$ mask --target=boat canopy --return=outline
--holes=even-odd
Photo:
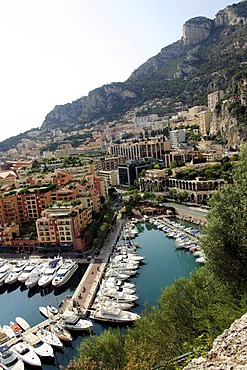
[[[56,259],[54,260],[53,260],[49,262],[49,266],[53,266],[57,265],[57,264],[60,260],[61,259]]]

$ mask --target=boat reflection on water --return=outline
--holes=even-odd
[[[43,288],[38,287],[40,288],[40,295],[43,297],[50,294],[53,290],[54,292],[54,288],[51,284]]]
[[[7,284],[7,291],[8,293],[12,292],[21,286],[21,283],[18,281],[14,282],[16,283],[11,284]]]

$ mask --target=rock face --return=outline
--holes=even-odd
[[[224,25],[246,25],[247,23],[246,13],[245,8],[246,4],[243,3],[247,1],[245,1],[241,4],[240,2],[237,7],[235,3],[231,6],[226,7],[225,9],[221,10],[216,14],[215,19],[215,24],[219,26]]]
[[[233,323],[230,328],[225,330],[214,342],[211,351],[207,354],[205,358],[201,357],[192,361],[189,365],[184,368],[184,370],[204,370],[208,369],[217,370],[247,370],[247,349],[246,345],[247,341],[247,313]]]
[[[183,25],[182,32],[182,38],[185,45],[191,45],[196,44],[202,41],[207,39],[211,33],[214,23],[213,21],[205,17],[196,17],[189,20]]]
[[[237,119],[233,117],[230,115],[227,107],[227,103],[223,105],[223,106],[221,114],[219,115],[214,114],[213,117],[212,121],[210,125],[210,135],[220,135],[225,142],[227,142],[227,145],[230,146],[234,147],[238,147],[247,139],[246,132],[240,131]]]

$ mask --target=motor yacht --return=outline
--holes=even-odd
[[[111,307],[103,307],[94,311],[91,311],[90,315],[90,319],[91,318],[95,320],[109,322],[119,323],[123,323],[125,324],[130,323],[140,318],[141,317],[137,314],[132,312],[124,311],[119,308]]]
[[[8,277],[12,270],[14,266],[11,263],[7,262],[1,266],[0,267],[0,286],[4,284],[5,283],[5,279]]]
[[[50,331],[42,328],[38,330],[36,334],[42,341],[47,343],[55,347],[62,347],[63,345],[61,341],[55,334]]]
[[[65,329],[79,331],[91,329],[93,326],[92,322],[89,320],[84,319],[80,319],[75,313],[69,310],[66,310],[62,315],[60,323],[62,327],[67,328]]]
[[[56,274],[57,271],[60,267],[62,263],[62,259],[58,258],[49,262],[47,267],[43,274],[38,281],[38,285],[41,287],[44,287],[51,283]]]
[[[103,306],[108,307],[120,308],[122,310],[129,310],[133,307],[134,303],[132,302],[120,302],[118,301],[105,296],[101,297],[96,297],[92,307],[94,309],[99,309]]]
[[[25,282],[25,284],[27,288],[31,288],[38,284],[39,279],[40,279],[43,274],[48,267],[48,263],[46,262],[42,262],[44,263],[39,263],[31,272],[28,278]]]
[[[47,318],[52,318],[56,315],[58,314],[58,309],[50,305],[46,305],[48,306],[40,306],[39,308],[39,312],[40,310],[41,314]]]
[[[121,302],[135,302],[138,298],[138,296],[133,294],[129,294],[122,292],[120,292],[113,288],[111,288],[102,292],[100,291],[98,292],[98,296],[105,296],[116,299],[117,300]]]
[[[8,325],[3,325],[3,328],[2,328],[4,332],[5,332],[9,339],[15,338],[16,336],[16,335],[12,328]]]
[[[1,347],[0,348],[0,368],[2,368],[4,370],[24,370],[24,365],[23,361],[19,359],[13,351],[6,345],[5,345]]]
[[[31,334],[24,334],[23,339],[29,348],[36,352],[37,355],[43,357],[52,357],[54,356],[54,352],[52,346],[49,344],[43,341],[35,334],[33,333],[29,333]]]
[[[71,278],[78,268],[79,267],[77,263],[71,260],[65,260],[64,262],[59,269],[58,269],[56,274],[52,281],[52,285],[55,287],[58,287],[63,285],[64,284]]]
[[[12,351],[15,353],[17,357],[27,364],[28,364],[32,366],[41,366],[41,361],[37,354],[32,350],[23,342],[19,342],[11,346]]]
[[[15,284],[13,283],[17,282],[18,278],[27,264],[27,262],[25,261],[21,261],[14,265],[12,270],[10,274],[6,277],[5,282],[7,284]]]
[[[59,339],[66,342],[71,341],[72,341],[73,337],[72,336],[69,332],[68,330],[61,326],[58,322],[53,322],[55,323],[51,323],[49,327],[50,331],[56,335]]]
[[[34,268],[36,267],[37,263],[33,261],[30,261],[24,268],[18,278],[18,282],[19,281],[22,283],[24,283],[29,277]]]

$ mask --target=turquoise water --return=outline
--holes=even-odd
[[[160,295],[162,288],[169,285],[176,279],[183,276],[187,277],[197,266],[195,259],[191,254],[182,250],[176,250],[174,247],[174,240],[166,237],[164,232],[147,223],[138,225],[140,233],[134,240],[141,246],[138,250],[139,254],[146,257],[145,264],[141,265],[137,276],[131,279],[136,283],[136,292],[139,296],[138,305],[134,307],[133,311],[141,314],[146,302],[151,305],[155,305],[157,300]],[[65,295],[73,293],[84,272],[82,267],[77,275],[61,290],[54,290],[51,288],[44,290],[35,289],[30,291],[24,289],[19,285],[13,287],[10,292],[6,286],[0,287],[0,325],[7,324],[17,316],[21,316],[27,320],[32,326],[41,322],[43,318],[39,312],[38,307],[51,304],[57,307]],[[58,369],[60,364],[66,366],[70,360],[75,356],[77,347],[85,335],[75,337],[70,346],[66,346],[61,350],[55,351],[55,358],[42,366],[45,370]],[[95,323],[93,330],[94,334],[98,334],[108,326]]]

